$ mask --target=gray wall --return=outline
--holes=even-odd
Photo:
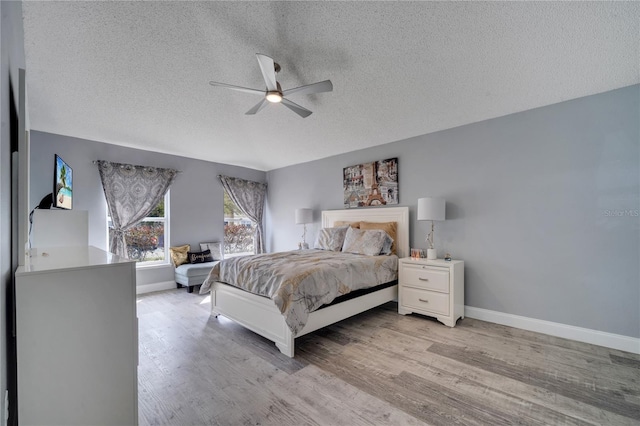
[[[12,285],[13,275],[12,258],[13,258],[11,238],[12,226],[12,215],[15,208],[11,203],[11,154],[10,131],[10,100],[9,91],[10,77],[12,83],[17,104],[18,90],[18,68],[25,68],[23,27],[22,22],[22,7],[20,2],[9,2],[1,1],[0,6],[0,38],[1,42],[0,57],[0,88],[1,98],[0,103],[1,119],[0,148],[0,392],[0,413],[4,413],[4,390],[8,388],[8,376],[15,377],[15,370],[9,373],[7,362],[7,335],[6,331],[7,303],[6,294]],[[13,404],[10,408],[10,423],[15,420]],[[15,402],[15,389],[11,389],[10,401]]]
[[[293,215],[296,207],[314,208],[315,222],[309,240],[315,237],[319,225],[321,209],[342,209],[342,169],[346,166],[398,156],[399,168],[400,205],[410,206],[411,246],[424,248],[429,225],[415,220],[417,199],[426,196],[441,196],[447,200],[447,221],[436,223],[435,241],[440,258],[446,250],[465,262],[465,305],[640,338],[640,236],[639,109],[640,85],[626,88],[384,145],[268,172],[267,247],[271,252],[295,248],[302,232],[301,227],[294,225]]]
[[[267,181],[265,172],[250,169],[146,151],[42,132],[31,131],[31,208],[37,206],[41,198],[52,191],[54,154],[59,154],[74,170],[74,209],[89,211],[89,244],[107,249],[106,222],[106,203],[97,167],[92,162],[97,159],[124,163],[173,168],[181,171],[170,189],[170,245],[192,244],[192,248],[205,241],[222,241],[224,233],[223,226],[223,189],[216,175],[222,174],[262,182]],[[139,267],[137,275],[138,285],[169,281],[173,281],[173,267]]]

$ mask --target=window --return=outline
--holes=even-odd
[[[232,256],[254,254],[254,241],[256,228],[256,224],[243,213],[224,190],[224,249],[225,257],[228,255]]]
[[[168,264],[169,218],[169,191],[167,191],[163,200],[139,223],[125,232],[125,238],[127,245],[127,252],[129,259],[134,260],[141,266],[164,264]],[[110,237],[112,230],[112,222],[107,211],[108,232]]]

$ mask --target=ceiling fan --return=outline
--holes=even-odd
[[[333,90],[333,86],[330,80],[323,81],[282,91],[280,84],[276,79],[276,75],[281,69],[280,65],[274,62],[271,57],[261,54],[256,54],[266,85],[266,90],[261,90],[248,88],[211,81],[208,83],[213,86],[223,87],[239,91],[261,95],[263,99],[245,114],[250,115],[255,114],[264,108],[268,103],[280,103],[299,115],[304,118],[308,117],[313,112],[285,98],[294,93],[301,94],[311,94],[316,93],[329,92]]]

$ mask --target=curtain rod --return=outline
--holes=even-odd
[[[159,168],[161,167],[150,166],[134,165],[136,167],[146,167]],[[94,164],[98,164],[99,160],[93,160],[92,163]],[[176,170],[177,173],[182,173],[182,171],[180,170]],[[123,163],[118,163],[121,164]]]

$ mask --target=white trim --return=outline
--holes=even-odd
[[[136,270],[141,271],[139,270],[160,269],[164,269],[169,268],[174,269],[173,265],[172,264],[169,260],[165,261],[157,261],[145,262],[139,263],[141,262],[136,262]],[[159,262],[157,263],[154,262]]]
[[[165,260],[152,260],[148,261],[136,262],[136,270],[143,270],[152,268],[167,267],[172,267],[171,260],[170,262],[169,257],[165,252]],[[165,245],[165,250],[167,250],[168,245]]]
[[[136,294],[141,294],[172,289],[176,288],[176,281],[166,281],[164,282],[153,283],[142,285],[136,285]]]
[[[465,316],[476,319],[517,328],[527,330],[601,346],[633,353],[640,354],[640,339],[611,333],[542,320],[473,307],[465,306]]]

